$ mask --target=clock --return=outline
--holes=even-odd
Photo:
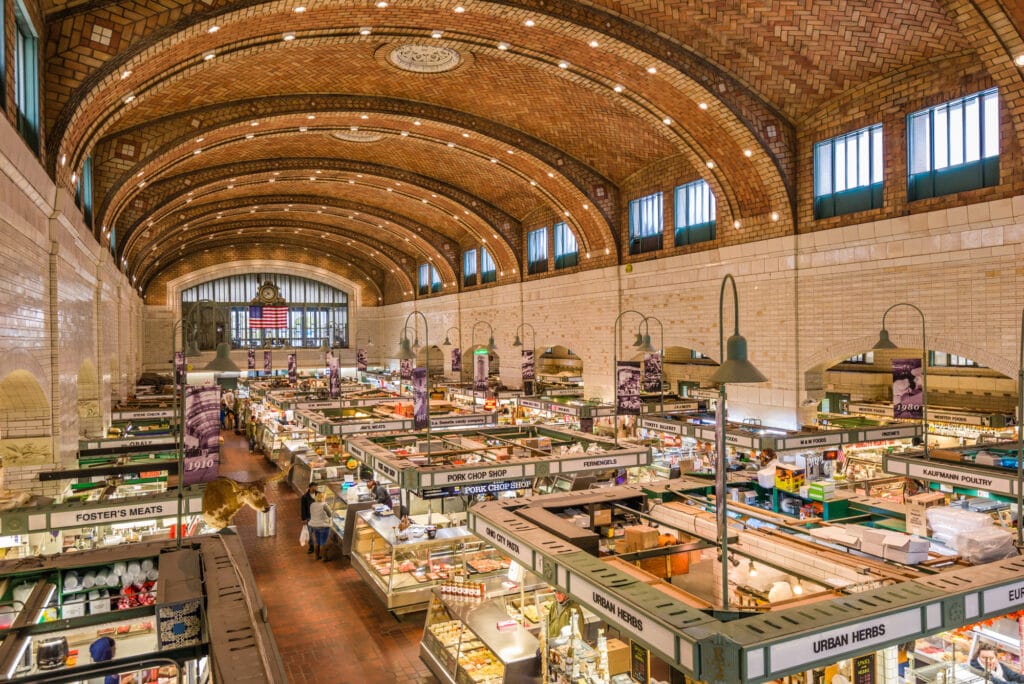
[[[272,281],[266,281],[258,287],[257,298],[259,303],[266,304],[272,304],[277,303],[281,299],[278,287]]]

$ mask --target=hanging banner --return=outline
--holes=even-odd
[[[407,380],[411,379],[412,367],[412,360],[408,359],[400,359],[400,379]]]
[[[264,356],[263,360],[264,372],[268,373],[268,374],[272,372],[272,360],[271,351],[267,350],[269,351],[264,351]]]
[[[296,354],[291,352],[288,356],[288,375],[290,383],[295,383],[297,379],[297,375]]]
[[[413,401],[414,409],[414,421],[413,425],[414,429],[423,429],[427,427],[429,420],[427,385],[427,369],[424,367],[418,367],[412,370]]]
[[[220,458],[219,448],[220,426],[220,401],[221,391],[219,386],[195,386],[189,385],[185,387],[184,470],[182,481],[184,486],[211,481],[217,478]]]
[[[522,352],[522,384],[524,396],[532,396],[534,393],[535,371],[535,351],[532,349],[524,349]]]
[[[451,350],[451,372],[461,372],[462,368],[462,354],[461,349],[456,347]]]
[[[329,396],[336,399],[340,394],[340,374],[339,361],[333,352],[328,352],[327,359],[329,386]]]
[[[362,371],[366,371],[368,367],[367,356],[367,352],[365,348],[358,348],[356,354],[356,362],[357,370]]]
[[[474,391],[486,392],[488,385],[489,361],[488,351],[484,349],[478,349],[474,351]]]
[[[183,351],[175,351],[175,383],[180,384],[183,380],[186,368],[185,356]]]
[[[923,371],[921,358],[892,359],[893,391],[893,412],[894,418],[901,419],[923,419]]]
[[[662,388],[662,355],[658,352],[651,352],[644,355],[643,370],[643,391],[655,393],[660,392]]]
[[[641,407],[640,393],[641,381],[640,361],[619,361],[617,365],[616,380],[616,400],[619,414],[626,415],[639,415]]]
[[[255,353],[255,349],[248,349],[247,354],[247,370],[255,370],[256,366]]]

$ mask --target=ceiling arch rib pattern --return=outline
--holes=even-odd
[[[195,172],[167,177],[147,185],[117,221],[128,226],[141,227],[149,215],[154,215],[164,208],[169,208],[175,200],[183,201],[192,188],[200,189],[217,185],[224,187],[231,179],[257,175],[281,183],[291,180],[304,184],[307,191],[311,184],[327,185],[325,179],[309,183],[308,178],[319,170],[328,173],[349,173],[354,185],[357,177],[362,172],[361,182],[365,183],[370,177],[386,179],[452,198],[471,213],[457,219],[463,223],[474,218],[495,231],[511,235],[518,226],[517,221],[479,199],[467,195],[460,190],[442,184],[433,179],[408,173],[402,169],[378,167],[335,159],[263,159],[205,168]],[[417,200],[406,198],[410,207],[423,204]],[[388,192],[381,190],[388,197],[399,197],[402,193]]]
[[[697,130],[702,124],[707,124],[711,135],[704,135],[705,145],[720,145],[724,142],[732,143],[735,136],[747,131],[746,137],[752,143],[756,143],[756,139],[742,123],[737,123],[727,109],[715,106],[704,112],[696,112],[693,117],[685,116],[687,129]],[[638,63],[631,63],[631,71],[636,73],[633,78],[645,80],[642,82],[638,80],[635,88],[629,87],[628,92],[637,98],[641,97],[634,94],[646,91],[650,85],[650,92],[657,94],[666,102],[659,109],[674,107],[674,103],[681,101],[679,90],[664,83],[651,83],[650,77]],[[594,63],[589,71],[598,73],[609,60],[610,53],[604,53],[588,58]],[[736,183],[742,182],[744,178],[760,187],[760,175],[747,169],[747,175],[735,174]],[[605,97],[613,97],[611,86],[620,79],[607,78],[603,84],[593,84],[593,88],[599,86],[605,90]],[[577,73],[567,71],[561,75],[566,80],[583,83],[588,79]],[[703,86],[690,84],[699,89],[699,93],[694,93],[704,100],[718,102]],[[724,131],[713,119],[724,117],[731,120],[730,128]],[[720,164],[727,164],[731,158],[740,156],[725,153],[718,155],[721,159]],[[547,58],[545,66],[546,70],[558,70],[553,58]],[[660,124],[656,114],[650,112],[647,117],[649,125]],[[529,51],[524,48],[520,54],[510,56],[510,60],[518,59],[522,60]],[[652,58],[637,54],[636,60],[648,62]],[[772,127],[776,135],[782,135],[781,125]],[[764,192],[750,192],[748,197],[761,197]],[[120,106],[120,102],[115,100],[109,103],[117,110]],[[676,79],[688,79],[685,74],[673,74]],[[180,45],[178,47],[188,54],[188,46]],[[548,43],[560,37],[548,35]],[[600,145],[608,141],[598,140],[594,143]],[[218,35],[226,35],[227,29],[223,29]],[[124,112],[117,112],[115,116],[120,117]],[[582,125],[580,121],[575,121],[575,125]],[[127,85],[121,85],[119,89],[124,89]],[[223,16],[220,20],[227,21]],[[235,27],[237,32],[242,29]]]

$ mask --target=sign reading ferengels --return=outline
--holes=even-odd
[[[1022,581],[982,592],[984,613],[989,614],[997,613],[1001,615],[1007,613],[1018,610],[1024,605],[1024,581]]]
[[[909,463],[907,473],[909,477],[945,483],[1009,495],[1014,493],[1012,483],[1009,479],[976,471],[971,471],[940,467],[929,464]]]
[[[842,659],[846,654],[864,651],[873,646],[895,641],[922,630],[921,607],[824,631],[769,646],[772,673],[786,671],[815,661],[832,662]]]
[[[584,458],[550,462],[551,473],[568,473],[592,470],[601,470],[619,468],[633,467],[646,464],[647,460],[643,454],[632,453],[618,455],[606,454],[597,454]]]

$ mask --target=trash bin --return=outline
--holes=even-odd
[[[256,523],[256,537],[268,537],[276,535],[276,504],[270,504],[269,509],[265,512],[257,512]]]

